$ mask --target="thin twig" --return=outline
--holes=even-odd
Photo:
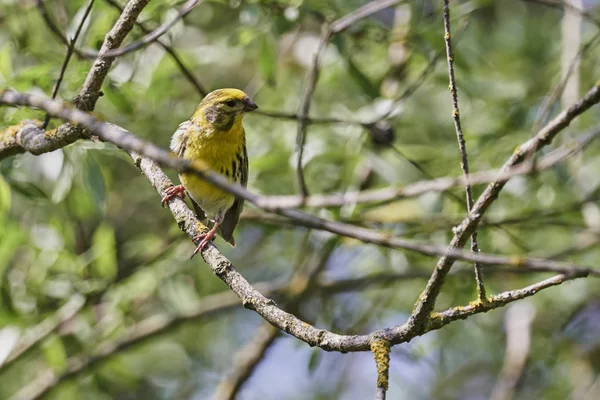
[[[194,8],[202,1],[200,0],[188,0],[178,12],[177,16],[170,21],[165,23],[158,28],[144,36],[143,38],[123,47],[112,49],[103,54],[106,57],[117,57],[138,50],[155,41],[168,31],[173,26],[181,19],[185,17]]]
[[[323,26],[321,35],[313,61],[312,66],[307,75],[304,90],[298,111],[298,127],[296,141],[296,176],[300,194],[304,197],[308,196],[308,190],[306,186],[303,169],[303,160],[304,148],[306,140],[307,123],[312,97],[318,80],[321,62],[327,45],[332,35],[343,31],[353,24],[377,12],[400,3],[400,0],[375,0],[368,3],[362,7],[331,23],[332,24]]]
[[[469,173],[469,166],[465,140],[462,130],[458,100],[458,93],[456,85],[454,70],[454,56],[452,46],[450,22],[450,17],[449,0],[444,0],[444,12],[443,16],[444,24],[444,36],[448,67],[449,83],[449,88],[451,95],[452,109],[452,113],[461,160],[461,167],[466,181],[468,181]],[[483,280],[483,274],[481,267],[478,263],[474,263],[474,270],[477,289],[477,293],[479,301],[486,301],[486,292]],[[467,212],[470,213],[474,203],[471,186],[467,183],[465,187],[467,206]],[[477,253],[480,251],[478,242],[476,229],[474,229],[471,236],[471,248],[472,252]]]
[[[560,274],[531,285],[524,288],[511,291],[504,292],[489,298],[487,303],[479,302],[473,302],[466,306],[455,307],[438,313],[433,313],[429,321],[427,329],[438,329],[446,323],[448,319],[465,319],[472,315],[482,312],[501,307],[512,302],[529,297],[544,289],[559,285],[570,280],[576,279],[577,275],[567,274]]]
[[[39,12],[42,18],[47,26],[50,30],[65,46],[70,47],[70,41],[57,25],[52,18],[49,13],[43,1],[44,0],[36,0],[36,5]],[[92,59],[97,57],[97,52],[86,50],[80,50],[75,47],[73,50],[75,54],[82,58],[92,58]]]
[[[186,78],[194,87],[198,93],[202,96],[208,95],[208,91],[186,66],[172,46],[160,39],[156,39],[156,43],[162,47],[170,56],[182,73]],[[103,0],[108,4],[121,12],[123,10],[121,6],[114,0]],[[136,21],[136,25],[146,34],[153,32],[146,27],[144,23]]]
[[[51,98],[55,99],[57,95],[69,62],[74,51],[77,40],[90,13],[92,9],[95,0],[90,0],[85,10],[80,22],[72,39],[70,39],[65,57],[57,80],[53,88]],[[47,114],[41,128],[45,130],[48,125],[50,121],[50,114]]]
[[[303,169],[303,157],[306,138],[306,133],[308,124],[307,120],[310,109],[311,102],[318,78],[321,61],[327,44],[332,34],[332,32],[329,26],[323,26],[319,44],[313,60],[312,67],[308,75],[304,86],[305,90],[298,111],[298,126],[296,142],[296,151],[297,155],[296,164],[296,175],[299,191],[303,199],[309,195],[306,185]]]
[[[84,83],[80,94],[75,100],[75,105],[80,109],[86,111],[92,111],[98,98],[100,97],[100,90],[106,76],[116,57],[106,56],[111,51],[119,47],[129,32],[133,29],[136,20],[143,9],[148,4],[149,0],[130,0],[125,7],[123,11],[111,29],[107,34],[96,59],[93,64],[88,74]]]

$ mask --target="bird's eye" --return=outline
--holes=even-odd
[[[235,100],[229,100],[225,102],[226,105],[230,107],[234,107],[236,103]]]

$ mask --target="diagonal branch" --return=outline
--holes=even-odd
[[[468,180],[469,172],[469,167],[465,140],[462,130],[458,100],[458,93],[456,85],[454,70],[454,58],[451,35],[449,0],[444,0],[444,14],[443,18],[445,35],[444,36],[448,67],[449,83],[449,87],[451,95],[452,109],[452,113],[461,160],[461,167],[466,180]],[[477,292],[479,301],[486,301],[486,294],[481,267],[478,263],[474,263],[475,278],[477,286]],[[471,186],[467,183],[465,187],[467,206],[467,212],[470,213],[474,203]],[[477,253],[480,251],[478,242],[476,229],[473,229],[471,236],[471,251]]]
[[[526,143],[520,146],[503,166],[502,171],[506,171],[522,162],[530,154],[548,145],[561,130],[568,126],[573,119],[600,101],[600,87],[597,83],[586,95],[570,108],[562,112]],[[427,322],[429,315],[433,311],[437,297],[445,279],[456,258],[449,255],[444,255],[439,260],[426,287],[420,296],[409,322],[411,329],[418,329]],[[471,212],[454,231],[454,236],[449,246],[449,250],[463,247],[469,236],[473,233],[486,211],[497,198],[508,179],[499,179],[490,183],[474,205]]]

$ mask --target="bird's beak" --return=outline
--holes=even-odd
[[[253,111],[257,109],[258,107],[254,101],[249,98],[247,98],[244,102],[244,111],[247,112]]]

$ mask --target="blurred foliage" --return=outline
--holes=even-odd
[[[0,327],[26,329],[48,317],[77,292],[89,297],[85,309],[12,366],[0,371],[0,399],[6,398],[49,366],[60,374],[71,356],[89,353],[98,343],[118,339],[145,318],[182,315],[203,302],[203,297],[227,289],[198,258],[188,260],[193,247],[161,205],[158,195],[123,152],[111,145],[87,141],[38,157],[26,154],[0,161]],[[312,194],[372,188],[461,173],[451,113],[444,51],[441,3],[424,0],[410,3],[410,22],[406,37],[394,37],[394,8],[382,11],[335,36],[327,48],[310,115],[370,123],[389,113],[388,122],[368,131],[358,124],[310,124],[305,153],[306,181]],[[561,10],[532,2],[473,0],[453,2],[455,62],[461,112],[472,172],[499,167],[518,145],[530,138],[540,107],[561,76]],[[232,1],[205,1],[161,38],[173,47],[196,78],[207,88],[238,87],[252,94],[262,111],[295,112],[323,23],[338,18],[366,3],[362,0]],[[205,399],[232,365],[236,350],[250,339],[261,318],[241,307],[187,322],[110,358],[53,391],[48,399]],[[543,173],[512,179],[488,214],[488,221],[513,220],[480,228],[480,247],[487,252],[561,258],[588,265],[598,265],[600,146],[592,143],[584,155]],[[516,398],[571,399],[599,384],[600,346],[598,342],[598,282],[587,278],[539,293],[530,300],[536,311],[529,359],[516,391]],[[504,310],[497,310],[428,334],[392,350],[391,398],[487,399],[502,367],[506,340],[502,325]],[[107,78],[96,111],[107,120],[119,125],[165,148],[178,124],[190,116],[201,97],[166,53],[155,44],[117,59]],[[376,373],[370,354],[331,354],[312,349],[288,336],[278,340],[240,394],[241,399],[371,399]],[[0,86],[50,95],[66,50],[49,30],[32,0],[0,0]],[[362,333],[404,322],[425,282],[414,278],[346,293],[316,293],[299,307],[302,318],[337,332]],[[456,188],[446,194],[433,193],[380,205],[365,205],[321,211],[324,215],[424,241],[445,245],[451,239],[451,227],[465,215],[463,190]],[[237,231],[238,248],[232,250],[219,239],[216,244],[251,282],[288,279],[297,263],[318,252],[330,235],[314,231],[305,243],[305,230],[255,219],[243,220]],[[297,122],[254,114],[246,118],[250,164],[249,189],[263,194],[290,194],[296,191],[294,154]],[[380,248],[348,239],[342,240],[328,260],[324,277],[338,279],[390,272],[431,272],[435,259],[417,254]],[[97,50],[119,13],[102,0],[97,0],[79,41],[79,48]],[[586,19],[581,27],[583,44],[593,40],[579,67],[582,95],[597,81],[600,54],[595,37],[599,27]],[[467,303],[475,297],[474,281],[469,273],[450,277],[438,302],[438,309]],[[87,1],[46,0],[46,5],[59,28],[73,34]],[[487,275],[487,291],[493,294],[537,282],[543,275],[502,273],[500,266]],[[92,61],[73,56],[58,96],[68,101],[79,92]],[[140,18],[150,30],[173,17],[183,1],[151,1]],[[27,108],[0,108],[2,127],[45,115]],[[560,136],[570,138],[598,121],[598,109],[590,110]],[[416,91],[399,102],[394,101],[417,80],[436,54],[441,56]],[[408,55],[403,66],[391,65],[387,52],[393,44],[403,45]],[[144,33],[134,28],[127,41],[139,40]],[[600,15],[589,1],[591,16]],[[454,268],[470,269],[464,262]]]

